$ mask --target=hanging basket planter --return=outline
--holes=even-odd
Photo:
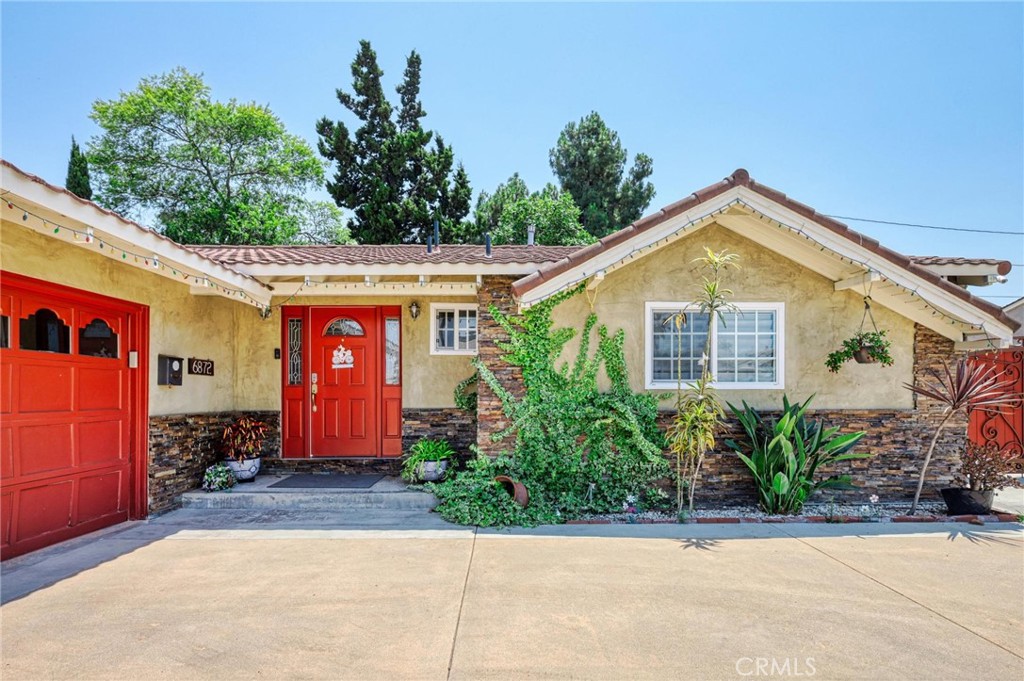
[[[841,348],[829,354],[825,363],[830,372],[837,373],[844,363],[852,359],[859,364],[880,364],[884,366],[890,366],[894,363],[888,349],[892,343],[886,337],[886,330],[879,330],[871,313],[870,296],[864,296],[864,311],[860,329],[856,335],[843,341]],[[873,327],[873,331],[864,331],[865,323],[869,318]]]

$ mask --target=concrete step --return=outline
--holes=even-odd
[[[437,505],[438,501],[431,493],[407,489],[400,481],[385,479],[368,489],[297,489],[293,488],[275,489],[268,486],[285,476],[258,476],[256,482],[239,484],[229,490],[219,492],[191,491],[182,495],[182,504],[184,509],[252,509],[265,510],[342,511],[360,509],[367,509],[389,511],[429,511]]]

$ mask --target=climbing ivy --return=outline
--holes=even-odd
[[[506,315],[492,305],[489,312],[510,338],[498,344],[504,362],[522,369],[523,397],[513,396],[478,358],[474,362],[479,376],[498,396],[511,425],[493,436],[495,441],[515,435],[514,451],[505,465],[508,474],[523,482],[530,492],[531,517],[567,519],[585,512],[620,511],[626,498],[643,494],[654,481],[668,475],[668,465],[662,453],[666,442],[657,427],[657,400],[648,394],[636,394],[630,389],[624,351],[625,331],[611,333],[590,313],[580,333],[580,348],[573,362],[559,362],[564,348],[578,333],[574,328],[553,328],[552,311],[561,303],[582,291],[582,286],[552,297],[518,315]],[[452,478],[444,489],[437,489],[442,502],[438,510],[444,515],[451,500],[466,498],[464,486],[479,487],[482,477],[463,473]],[[599,379],[602,369],[609,382],[608,390],[599,390]],[[479,519],[464,513],[455,521],[476,524]],[[484,505],[478,508],[486,520],[495,520]]]
[[[477,388],[479,376],[477,372],[476,372],[457,384],[454,390],[454,402],[456,407],[470,414],[475,415],[477,411]]]

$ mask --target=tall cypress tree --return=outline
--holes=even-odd
[[[467,174],[461,165],[454,164],[454,154],[439,135],[424,129],[421,122],[426,114],[420,100],[421,57],[414,51],[409,55],[401,84],[396,89],[400,99],[397,115],[385,96],[376,54],[368,41],[363,40],[352,66],[353,93],[337,90],[338,101],[361,122],[353,135],[344,122],[322,118],[317,125],[320,154],[336,164],[335,176],[326,185],[336,204],[354,212],[349,224],[352,235],[361,243],[411,243],[424,241],[435,218],[440,222],[442,233],[447,242],[461,237],[460,222],[469,213],[471,192]]]
[[[88,163],[87,158],[82,152],[74,137],[72,137],[72,141],[68,166],[65,187],[74,194],[84,199],[91,200],[93,194],[90,182]]]

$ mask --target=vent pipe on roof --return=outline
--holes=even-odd
[[[491,235],[488,231],[485,235],[485,258],[492,258],[492,246]]]
[[[434,243],[437,249],[440,250],[440,240],[439,221],[435,218],[433,223],[434,231]]]
[[[536,228],[532,224],[528,226],[527,239],[527,245],[531,246],[535,245],[535,236]]]
[[[428,254],[432,253],[433,249],[433,237],[429,236],[428,235],[427,244],[427,252]]]

